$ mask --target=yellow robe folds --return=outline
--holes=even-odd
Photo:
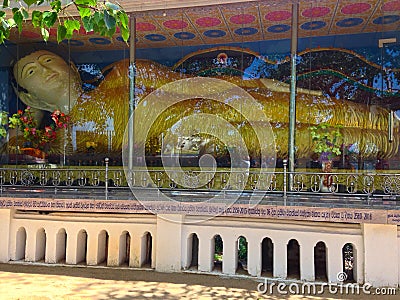
[[[312,152],[312,144],[309,127],[324,122],[334,125],[342,125],[343,145],[357,144],[360,153],[364,158],[375,157],[378,152],[382,152],[386,158],[393,156],[397,153],[399,142],[398,134],[391,143],[388,139],[388,110],[377,106],[369,106],[344,100],[333,99],[320,95],[316,91],[299,90],[297,94],[296,127],[296,157],[309,157]],[[113,152],[121,151],[124,132],[129,118],[129,80],[128,73],[129,61],[123,60],[112,65],[109,73],[95,90],[81,95],[71,112],[71,116],[75,127],[81,129],[76,132],[76,143],[78,151],[85,151],[88,145],[94,145],[96,150],[100,152],[111,150]],[[287,155],[289,111],[289,91],[283,87],[271,85],[271,81],[263,79],[245,80],[239,77],[222,76],[218,78],[234,84],[244,89],[261,104],[265,113],[268,117],[276,138],[277,155],[283,157]],[[159,137],[168,128],[175,124],[178,120],[195,112],[205,112],[219,115],[234,125],[244,122],[240,113],[216,102],[199,99],[194,99],[181,102],[163,112],[153,125],[150,135],[147,139],[147,150],[154,153],[160,151]],[[168,83],[185,78],[182,74],[174,72],[166,67],[148,60],[138,60],[136,64],[137,70],[135,80],[137,101],[141,101],[150,93]],[[257,153],[257,147],[246,124],[241,132],[250,152]],[[197,91],[189,91],[193,94],[197,93],[201,94],[204,87],[199,86]],[[140,127],[140,120],[136,120],[138,125]],[[394,128],[398,130],[397,121]]]

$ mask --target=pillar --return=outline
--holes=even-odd
[[[236,272],[238,260],[238,249],[237,245],[238,241],[236,237],[233,235],[224,235],[226,236],[221,236],[223,239],[223,256],[222,273],[232,275],[234,275]]]
[[[315,280],[314,258],[314,245],[309,242],[305,242],[300,244],[300,276],[301,280],[311,281]]]
[[[282,278],[286,278],[287,276],[287,241],[277,240],[275,241],[273,251],[274,255],[273,266],[273,276],[275,277]]]
[[[213,245],[214,245],[213,241],[214,237],[204,237],[203,235],[199,235],[199,253],[198,270],[204,272],[212,272],[213,262],[214,249]]]
[[[157,226],[156,245],[161,245],[161,247],[153,247],[153,251],[156,251],[155,256],[156,257],[155,270],[162,272],[176,272],[181,271],[182,241],[182,224],[184,219],[184,215],[172,214],[161,214],[157,216]]]
[[[338,274],[342,272],[343,272],[342,248],[345,244],[339,244],[331,241],[327,246],[326,248],[327,254],[327,270],[328,282],[340,282],[338,279]]]
[[[11,219],[13,214],[13,210],[11,209],[0,209],[0,237],[2,237],[0,243],[0,262],[5,263],[9,261],[10,257],[10,229]],[[16,234],[16,231],[15,233],[12,234]]]
[[[261,261],[261,252],[262,252],[261,248],[261,244],[258,240],[250,239],[248,241],[248,271],[250,275],[255,276],[261,276],[261,268],[262,270]]]

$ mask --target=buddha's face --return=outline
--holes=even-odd
[[[59,103],[60,99],[65,98],[65,94],[72,88],[74,88],[80,85],[79,75],[59,56],[51,52],[43,50],[40,50],[22,58],[16,63],[13,69],[14,76],[19,85],[27,90],[29,94],[51,106],[55,108],[62,108],[63,103]]]

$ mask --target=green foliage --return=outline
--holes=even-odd
[[[0,114],[0,137],[5,137],[7,135],[7,131],[5,127],[8,123],[8,113],[4,111],[1,111]]]
[[[324,154],[322,155],[326,156],[329,161],[335,156],[341,154],[342,142],[343,142],[341,130],[342,126],[338,125],[334,126],[326,123],[322,123],[315,126],[310,127],[312,142],[313,140],[313,148],[315,153]]]
[[[239,239],[238,256],[239,260],[242,260],[247,261],[247,242],[245,238],[244,237],[240,237]]]
[[[223,252],[223,242],[221,236],[217,235],[216,237],[215,235],[215,253],[220,254],[224,253]]]
[[[78,31],[82,25],[87,32],[95,31],[94,32],[103,36],[110,37],[115,33],[118,27],[125,42],[129,40],[129,19],[127,14],[119,4],[106,1],[90,0],[73,0],[67,4],[62,4],[61,0],[3,0],[3,5],[0,11],[0,44],[5,42],[9,37],[12,28],[17,28],[20,34],[23,29],[23,23],[30,19],[34,27],[40,29],[42,36],[46,42],[49,38],[50,28],[57,28],[57,41],[60,42],[65,39],[70,39],[75,31]],[[43,3],[48,3],[47,10],[30,10],[31,7],[36,7]],[[74,6],[78,12],[80,16],[74,16],[66,9],[70,6]],[[16,6],[13,9],[10,5]]]

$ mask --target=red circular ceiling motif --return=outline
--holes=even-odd
[[[396,0],[398,1],[393,1],[385,3],[382,7],[382,10],[385,11],[399,11],[400,9],[400,0]]]
[[[247,24],[251,23],[256,19],[253,15],[247,14],[238,14],[240,15],[235,15],[230,18],[230,21],[235,24]]]
[[[197,25],[204,27],[213,27],[218,25],[221,24],[221,20],[217,18],[209,17],[203,17],[201,18],[200,18],[195,21]]]
[[[330,8],[328,7],[312,7],[314,8],[305,9],[302,13],[302,14],[304,17],[313,18],[318,17],[322,17],[326,15],[330,12]]]
[[[173,29],[182,29],[187,27],[188,25],[189,24],[184,21],[175,19],[171,20],[170,20],[163,22],[163,24],[166,28]]]
[[[40,38],[41,36],[40,34],[30,31],[22,31],[21,35],[24,37],[29,38]]]
[[[137,23],[136,24],[136,30],[139,31],[152,31],[156,29],[156,26],[154,24],[146,22],[139,22]]]
[[[291,13],[288,11],[274,11],[265,15],[265,19],[271,21],[281,21],[286,20],[291,18]]]
[[[341,12],[344,14],[357,14],[362,13],[370,9],[371,8],[371,4],[367,3],[353,3],[355,4],[351,4],[344,6],[341,10]]]

